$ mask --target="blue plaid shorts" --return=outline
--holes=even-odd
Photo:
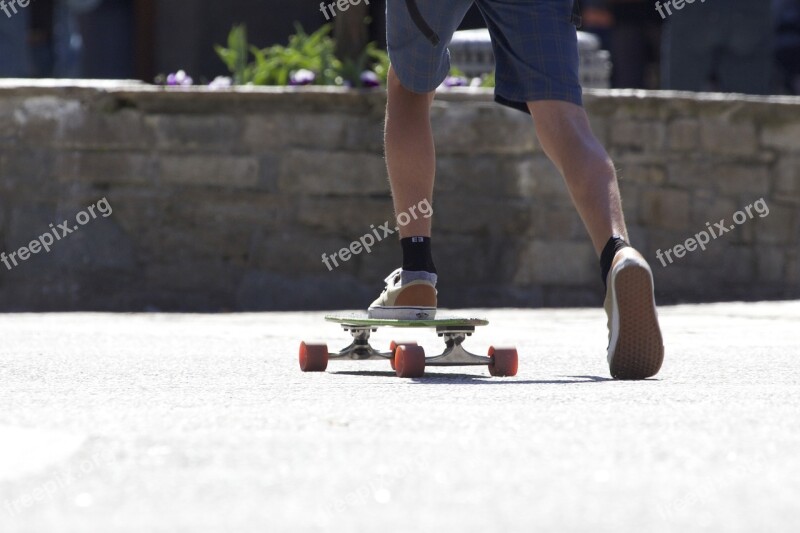
[[[490,33],[496,62],[496,81],[495,98],[499,103],[527,111],[525,102],[541,100],[560,100],[582,105],[582,100],[578,69],[579,61],[576,29],[573,23],[573,0],[415,0],[423,20],[423,27],[412,17],[405,0],[387,0],[387,42],[391,63],[403,86],[413,92],[426,93],[435,90],[450,72],[450,58],[447,46],[471,5],[476,3],[486,22]],[[432,44],[436,39],[422,32],[426,24],[439,38],[438,44]]]

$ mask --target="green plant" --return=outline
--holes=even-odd
[[[246,28],[243,24],[233,27],[228,37],[228,49],[216,44],[215,50],[218,55],[225,64],[233,76],[234,83],[241,85],[253,82],[253,75],[252,68],[248,63],[248,49]]]
[[[385,84],[389,64],[388,55],[376,47],[375,43],[370,43],[357,61],[349,61],[343,62],[337,58],[335,41],[330,35],[332,27],[328,24],[308,35],[299,24],[295,24],[296,33],[290,37],[287,46],[277,45],[262,49],[247,44],[247,34],[244,25],[234,26],[229,35],[227,48],[217,45],[214,49],[232,74],[236,84],[272,85],[287,85],[291,83],[292,74],[300,70],[307,70],[314,73],[313,85],[349,85],[356,87],[362,86],[361,73],[371,66],[380,81]],[[251,53],[254,61],[248,62]]]
[[[480,87],[485,88],[495,88],[495,73],[493,70],[491,73],[481,76],[481,83]]]
[[[386,86],[390,64],[390,60],[387,52],[378,48],[374,42],[372,42],[367,45],[365,52],[372,61],[373,62],[372,69],[378,77],[382,84]]]

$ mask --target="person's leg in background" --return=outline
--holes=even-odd
[[[775,47],[775,57],[781,71],[784,88],[789,94],[800,95],[800,0],[774,0],[773,5],[773,12],[776,18]]]
[[[717,9],[728,9],[727,5],[695,3],[687,6],[680,12],[673,12],[663,27],[661,69],[661,78],[662,88],[666,90],[697,91],[712,90],[711,80],[715,69],[716,54],[725,33],[719,26],[721,19]]]
[[[17,8],[16,15],[8,7],[10,16],[0,10],[0,59],[0,77],[7,78],[23,78],[31,76],[31,61],[29,44],[28,40],[30,20],[30,10],[26,8]]]
[[[726,30],[727,37],[724,49],[720,56],[718,68],[719,90],[723,92],[731,92],[760,95],[771,94],[774,42],[774,26],[770,2],[748,2],[741,0],[734,0],[733,5],[727,6],[723,26]]]
[[[130,0],[104,0],[100,2],[84,2],[88,5],[82,10],[71,9],[77,19],[84,46],[80,68],[83,75],[90,78],[113,79],[130,79],[135,77],[135,55],[134,44],[135,22],[134,3]]]
[[[75,11],[68,4],[67,0],[60,0],[56,2],[53,19],[53,48],[54,64],[53,69],[54,77],[63,78],[81,78],[81,54],[83,47],[83,40],[79,30]]]
[[[650,67],[658,47],[654,51],[653,35],[660,35],[660,18],[649,0],[629,0],[621,2],[612,2],[610,11],[614,21],[614,26],[611,32],[609,49],[613,66],[612,77],[612,88],[657,88]]]

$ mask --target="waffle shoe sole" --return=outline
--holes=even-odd
[[[609,315],[610,336],[608,352],[608,362],[612,378],[633,380],[649,378],[657,374],[662,366],[664,355],[663,340],[658,320],[654,297],[652,272],[644,259],[634,250],[629,248],[621,250],[610,275],[609,292],[611,306]]]

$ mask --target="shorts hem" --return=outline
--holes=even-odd
[[[508,97],[495,92],[494,101],[499,104],[525,113],[530,114],[527,102],[550,100],[562,101],[574,104],[583,107],[582,93],[570,94],[534,93],[522,98],[518,97]]]

